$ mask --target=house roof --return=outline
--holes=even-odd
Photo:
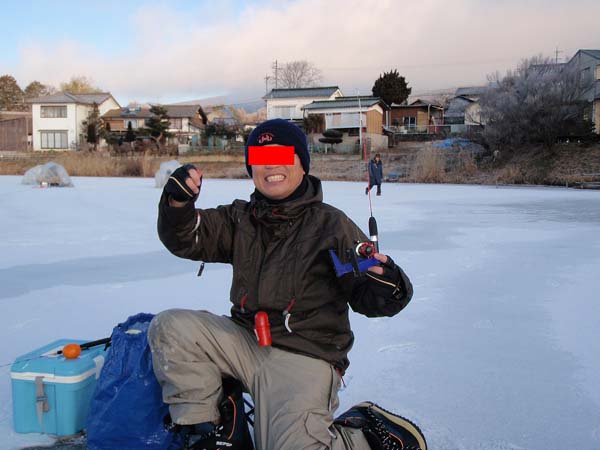
[[[392,103],[391,107],[392,109],[409,108],[421,107],[426,108],[430,107],[442,109],[442,106],[436,103],[429,102],[419,99],[417,99],[411,103],[407,105],[395,104],[397,103]]]
[[[337,86],[328,86],[326,87],[321,87],[281,89],[273,89],[262,98],[264,99],[284,98],[307,97],[329,97],[340,88]]]
[[[459,96],[452,98],[449,102],[448,106],[444,114],[447,117],[463,117],[465,113],[465,110],[469,104],[477,103],[475,101],[467,97],[463,96]]]
[[[455,96],[479,96],[483,94],[485,92],[486,88],[485,86],[471,86],[467,87],[458,87],[455,93]]]
[[[580,51],[589,55],[597,59],[600,59],[600,50],[588,49],[582,49]]]
[[[149,118],[153,115],[148,107],[131,106],[129,107],[113,109],[106,112],[103,117],[108,119],[112,118],[116,119],[123,118]],[[198,114],[203,115],[205,111],[199,112],[202,109],[200,105],[163,105],[167,110],[168,117],[173,118],[195,118]]]
[[[528,68],[531,69],[536,70],[540,73],[542,74],[546,72],[559,72],[564,69],[563,68],[567,66],[567,63],[560,63],[552,62],[554,63],[544,64],[533,64]]]
[[[199,111],[202,107],[198,104],[194,105],[164,105],[167,109],[168,113],[167,113],[169,117],[174,118],[178,118],[193,117],[200,112]]]
[[[66,103],[89,104],[95,103],[100,104],[113,96],[107,92],[100,93],[74,94],[67,92],[59,92],[51,95],[43,96],[28,100],[29,103]]]
[[[368,108],[378,104],[385,109],[389,109],[389,106],[378,97],[372,97],[368,96],[362,97],[353,96],[351,97],[341,97],[331,100],[326,100],[314,101],[311,103],[302,107],[301,109],[306,110],[332,109],[347,108]],[[360,106],[359,103],[359,97],[360,99]]]

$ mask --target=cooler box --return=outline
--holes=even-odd
[[[14,426],[16,432],[23,433],[37,432],[62,436],[75,434],[83,430],[87,412],[104,360],[104,344],[83,351],[77,359],[69,359],[55,353],[69,343],[81,344],[87,341],[61,339],[17,358],[11,367],[11,376]]]

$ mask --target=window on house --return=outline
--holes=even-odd
[[[68,149],[68,131],[41,131],[41,149]]]
[[[169,120],[169,128],[176,129],[182,129],[182,118],[173,118]]]
[[[600,64],[596,66],[596,80],[600,80]]]
[[[591,121],[592,119],[592,105],[588,105],[584,107],[582,112],[583,114],[583,120],[586,121]]]
[[[67,106],[41,106],[41,115],[40,113],[41,118],[67,118]]]
[[[295,106],[274,106],[272,111],[275,118],[290,119],[294,118],[295,108],[296,110]]]
[[[329,113],[326,115],[327,123],[327,128],[336,128],[341,126],[341,113]]]
[[[358,112],[354,112],[350,113],[341,113],[341,126],[346,128],[359,127],[361,118]],[[364,114],[362,114],[363,118],[362,126],[364,127],[366,124],[366,120],[364,120]]]
[[[581,72],[581,82],[585,84],[591,81],[591,75],[592,75],[589,67],[585,67]]]
[[[415,128],[416,126],[416,117],[414,116],[407,116],[403,117],[403,126],[410,128]]]
[[[125,129],[128,129],[129,125],[130,122],[131,124],[132,129],[137,129],[140,125],[139,120],[137,119],[127,119],[124,121],[124,125]],[[143,121],[141,121],[142,123],[141,125],[143,126]]]

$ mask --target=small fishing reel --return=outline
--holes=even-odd
[[[376,251],[375,245],[373,242],[368,241],[364,242],[358,242],[355,248],[355,253],[358,257],[359,256],[366,258],[369,258],[373,256]]]

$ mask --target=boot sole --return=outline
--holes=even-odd
[[[391,422],[405,429],[416,439],[421,450],[428,450],[428,449],[425,437],[418,426],[406,418],[386,410],[372,402],[366,401],[354,406],[359,408],[363,407],[366,408],[370,408],[383,416]]]

